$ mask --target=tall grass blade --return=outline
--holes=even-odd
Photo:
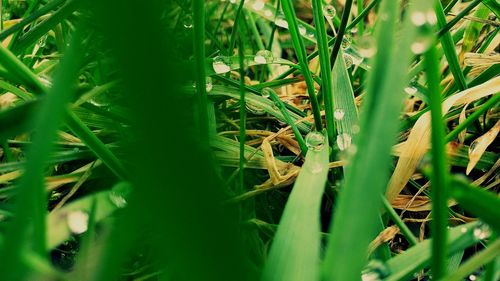
[[[322,267],[323,280],[359,280],[362,269],[366,262],[368,245],[375,236],[378,227],[377,223],[381,202],[380,196],[383,192],[388,179],[391,144],[395,141],[395,137],[398,126],[398,114],[403,98],[397,94],[402,92],[405,85],[407,69],[411,55],[410,50],[411,39],[415,32],[415,27],[405,17],[403,31],[407,35],[399,41],[397,50],[392,47],[395,43],[396,23],[399,1],[384,1],[379,12],[384,14],[384,18],[379,22],[376,34],[378,52],[372,63],[372,72],[367,85],[367,94],[362,114],[360,136],[355,144],[357,151],[346,173],[344,186],[340,193],[332,221],[331,236],[327,246],[325,260]],[[408,10],[410,14],[415,7]],[[370,176],[366,174],[369,170]]]
[[[43,177],[45,166],[54,147],[54,142],[57,136],[57,130],[64,117],[66,105],[70,100],[74,90],[74,84],[79,70],[81,57],[81,30],[74,34],[66,56],[62,60],[61,66],[56,75],[54,83],[36,116],[36,125],[37,133],[34,137],[33,143],[29,149],[24,175],[19,182],[19,191],[17,195],[15,206],[15,217],[7,231],[4,246],[1,250],[1,257],[10,257],[0,263],[0,269],[6,273],[5,280],[21,280],[26,273],[19,261],[25,249],[32,249],[39,255],[45,258],[47,253],[45,215],[47,209],[46,192]]]
[[[319,280],[320,236],[320,229],[319,210],[328,171],[328,149],[326,137],[318,147],[309,148],[305,161],[286,205],[271,248],[268,259],[263,270],[262,281],[288,281]],[[310,134],[320,134],[318,131]]]

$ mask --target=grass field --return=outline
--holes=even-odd
[[[1,0],[0,11],[0,280],[116,280],[299,281],[500,280],[500,200],[499,193],[500,71],[500,3],[496,0],[164,0],[145,1],[91,0]]]

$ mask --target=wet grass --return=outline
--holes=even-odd
[[[498,17],[500,6],[494,1],[326,1],[256,0],[234,1],[157,1],[142,3],[123,1],[36,0],[32,1],[2,1],[0,66],[0,280],[354,280],[499,280],[499,248],[498,151],[500,78],[498,74]]]

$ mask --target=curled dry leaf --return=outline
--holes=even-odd
[[[467,176],[472,170],[480,159],[483,154],[491,143],[495,140],[497,136],[500,131],[500,119],[489,131],[482,136],[478,138],[472,142],[469,148],[469,162],[467,166],[466,172]]]
[[[427,151],[429,146],[430,136],[430,112],[425,112],[417,121],[412,129],[401,153],[394,172],[390,180],[386,195],[389,201],[392,202],[406,185],[408,181],[414,173],[418,165]],[[500,92],[500,77],[496,77],[480,85],[463,91],[449,97],[443,102],[443,114],[445,114],[454,106],[458,106],[466,104],[487,96]]]

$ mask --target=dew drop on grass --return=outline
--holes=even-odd
[[[333,19],[335,17],[336,13],[336,9],[330,4],[323,6],[323,13],[325,18],[329,19]]]
[[[351,129],[352,133],[354,134],[358,134],[360,132],[360,128],[359,125],[353,125]]]
[[[269,50],[261,50],[257,52],[254,58],[254,62],[258,64],[262,64],[271,63],[274,61],[274,57],[272,52]]]
[[[345,133],[342,133],[337,136],[336,142],[340,150],[343,151],[347,149],[351,144],[352,142],[352,138],[349,134]]]
[[[262,0],[257,0],[252,4],[252,8],[256,11],[259,11],[263,9],[265,6],[265,2]]]
[[[362,272],[362,281],[376,281],[385,279],[390,274],[390,270],[384,262],[377,260],[371,260]]]
[[[433,42],[433,38],[431,34],[418,34],[415,38],[411,45],[411,51],[415,54],[421,54],[428,50],[431,45]]]
[[[67,222],[68,226],[72,233],[76,234],[80,234],[85,232],[88,228],[88,218],[89,220],[88,214],[82,211],[78,210],[79,211],[73,211],[67,214]]]
[[[265,9],[267,10],[264,11],[264,15],[267,17],[271,17],[273,14],[274,13],[270,10]]]
[[[360,55],[366,58],[368,58],[372,57],[376,54],[377,50],[376,42],[375,41],[373,37],[368,35],[365,35],[360,38],[359,38],[357,42],[357,47],[358,45]]]
[[[282,17],[280,17],[276,19],[275,24],[280,27],[284,28],[288,28],[288,22]]]
[[[345,112],[343,109],[335,109],[334,114],[334,118],[338,120],[342,120],[344,118]]]
[[[229,72],[231,70],[230,65],[230,58],[222,56],[218,56],[213,59],[213,63],[212,65],[214,70],[217,74],[221,74]]]
[[[274,91],[270,88],[267,87],[263,89],[261,93],[264,98],[270,98],[271,94]]]
[[[414,87],[410,86],[408,87],[407,87],[403,90],[409,95],[415,95],[413,94],[417,93],[417,89]]]
[[[193,27],[193,19],[191,14],[186,14],[183,19],[183,26],[188,29],[194,28]]]
[[[109,193],[109,198],[112,203],[118,208],[122,208],[126,207],[128,203],[126,199],[128,195],[131,191],[131,185],[127,183],[123,182],[114,186],[110,192]]]
[[[468,279],[471,281],[473,281],[477,280],[477,276],[473,274],[469,275]]]
[[[472,232],[475,239],[479,240],[483,240],[491,236],[491,231],[488,225],[484,223],[480,223],[477,227],[474,228]]]
[[[299,32],[302,36],[306,36],[307,32],[307,29],[302,25],[300,25],[298,26]]]
[[[351,55],[347,54],[344,54],[344,59],[346,68],[348,68],[352,67],[353,63],[353,59]]]
[[[213,88],[212,78],[211,77],[207,77],[206,80],[206,91],[207,93],[211,91]]]
[[[347,49],[351,46],[352,42],[352,37],[349,35],[345,35],[342,39],[341,47],[345,50],[346,49]]]
[[[412,12],[410,18],[411,18],[411,22],[416,26],[421,26],[427,23],[426,15],[423,11],[417,10]]]
[[[321,132],[313,131],[306,135],[305,141],[308,148],[314,151],[318,151],[322,149],[324,147],[325,143],[325,137]]]

